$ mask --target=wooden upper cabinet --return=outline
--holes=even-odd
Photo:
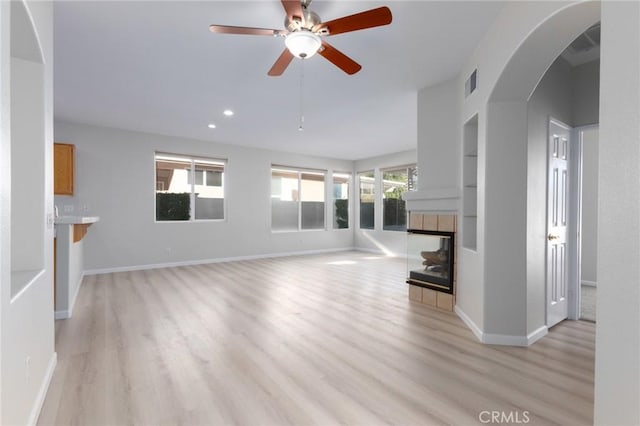
[[[54,194],[59,195],[73,195],[74,191],[74,167],[75,147],[73,144],[59,143],[54,143]]]

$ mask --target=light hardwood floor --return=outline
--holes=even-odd
[[[343,253],[235,262],[107,274],[85,277],[72,319],[56,322],[58,365],[38,423],[42,425],[277,425],[478,424],[481,411],[500,411],[529,419],[529,424],[587,425],[592,423],[594,350],[594,324],[567,320],[530,348],[481,345],[456,316],[408,301],[404,260],[353,252]]]

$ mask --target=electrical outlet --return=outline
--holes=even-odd
[[[72,205],[64,205],[64,207],[63,208],[65,213],[70,213],[74,211],[74,206]]]

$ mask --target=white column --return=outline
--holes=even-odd
[[[595,425],[640,425],[640,187],[640,24],[640,2],[618,2],[602,1],[600,117],[598,244],[598,279],[595,384]]]

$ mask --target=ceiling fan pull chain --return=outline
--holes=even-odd
[[[299,111],[300,113],[298,130],[303,132],[304,128],[304,66],[305,60],[303,57],[301,61],[300,72],[300,100]]]

